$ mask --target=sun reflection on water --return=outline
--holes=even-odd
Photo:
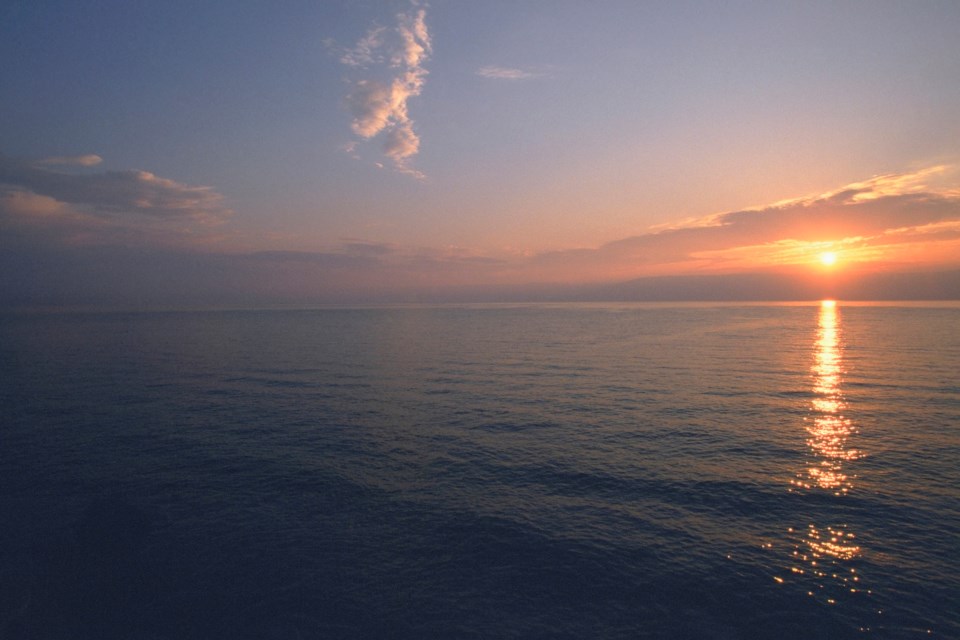
[[[847,408],[842,389],[843,369],[843,349],[839,311],[834,301],[822,301],[819,311],[817,337],[814,346],[814,361],[811,369],[813,397],[810,404],[810,415],[805,419],[806,439],[809,456],[808,462],[791,482],[790,491],[798,493],[827,493],[841,499],[855,487],[856,475],[849,471],[849,464],[863,456],[849,441],[857,433],[854,423],[846,414]],[[789,569],[791,577],[786,579],[804,586],[806,593],[828,605],[836,605],[840,600],[871,591],[864,588],[855,565],[862,551],[855,534],[846,523],[834,523],[827,526],[810,525],[787,529],[793,547]],[[776,582],[785,583],[785,579],[775,575]]]
[[[815,361],[812,368],[814,397],[811,403],[812,416],[807,420],[807,443],[813,456],[809,468],[791,483],[797,488],[808,490],[814,487],[830,491],[837,495],[847,494],[852,488],[854,477],[845,472],[845,464],[860,457],[860,452],[849,446],[849,440],[855,431],[852,421],[843,413],[846,407],[841,390],[842,356],[838,310],[834,301],[826,300],[821,303],[819,316],[817,340],[815,346]]]

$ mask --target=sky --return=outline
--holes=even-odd
[[[816,283],[887,274],[952,274],[931,295],[957,298],[960,242],[960,2],[861,2],[409,1],[64,2],[11,0],[0,6],[0,307],[315,304],[331,302],[538,299],[651,278],[728,278],[776,274],[803,280],[815,297]]]

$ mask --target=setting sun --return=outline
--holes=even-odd
[[[821,263],[826,266],[831,266],[835,264],[837,260],[837,254],[834,252],[825,252],[821,253],[819,258]]]

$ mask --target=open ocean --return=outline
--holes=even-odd
[[[616,304],[429,306],[309,310],[134,313],[30,313],[0,314],[0,637],[49,639],[570,638],[960,638],[960,304],[790,304],[786,305]]]

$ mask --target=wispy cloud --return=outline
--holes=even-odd
[[[59,156],[42,159],[35,163],[39,165],[56,165],[93,166],[97,165],[102,162],[102,158],[94,153],[80,156]]]
[[[517,68],[493,66],[484,66],[476,71],[476,75],[489,79],[506,80],[520,80],[538,77],[539,74],[529,71]]]
[[[415,1],[408,11],[396,15],[396,26],[391,29],[375,25],[352,47],[342,52],[340,60],[345,66],[366,71],[379,71],[380,77],[364,77],[353,81],[345,102],[352,117],[351,130],[366,141],[383,133],[383,152],[397,170],[418,177],[423,177],[422,173],[410,167],[410,161],[419,151],[420,139],[408,110],[408,100],[422,93],[427,73],[424,65],[431,52],[431,38],[425,21],[427,9]],[[351,145],[351,152],[356,151],[356,145]]]
[[[209,187],[188,185],[147,172],[137,170],[76,173],[50,169],[48,165],[91,166],[101,161],[97,156],[46,159],[35,161],[0,156],[0,224],[7,228],[16,228],[22,232],[39,231],[75,241],[108,242],[123,237],[126,241],[142,235],[144,239],[164,235],[169,238],[194,236],[202,229],[209,229],[224,221],[231,213],[223,204],[221,195]]]
[[[394,114],[393,95],[391,87],[374,80],[361,80],[356,82],[352,91],[348,96],[348,105],[353,116],[351,127],[356,134],[364,138],[370,138],[378,134],[388,126]]]
[[[364,67],[383,62],[383,57],[379,52],[384,43],[385,27],[373,27],[352,47],[343,51],[340,60],[343,64],[353,67]]]

